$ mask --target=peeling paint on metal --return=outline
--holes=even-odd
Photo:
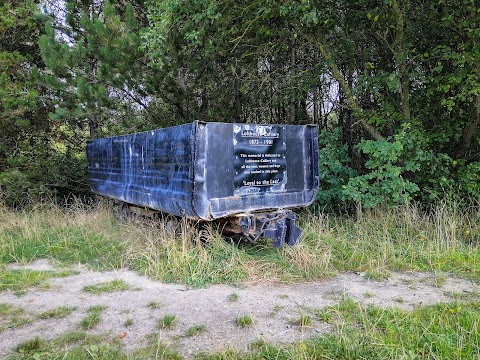
[[[317,130],[315,126],[280,125],[253,125],[221,123],[204,123],[196,121],[189,124],[134,134],[94,140],[87,143],[87,151],[92,190],[99,194],[131,204],[194,219],[212,220],[241,214],[274,209],[286,209],[304,206],[313,201],[319,184]],[[277,183],[267,184],[262,188],[256,184],[251,186],[254,191],[241,192],[236,190],[235,181],[235,157],[240,155],[238,140],[242,128],[263,136],[274,128],[282,133],[282,147],[272,153],[279,154],[285,165]],[[263,151],[265,147],[258,147],[259,154]],[[256,179],[252,173],[249,179]]]

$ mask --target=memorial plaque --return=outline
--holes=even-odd
[[[234,166],[235,174],[234,179],[235,195],[269,192],[280,192],[285,191],[285,186],[287,181],[286,164],[286,157],[285,128],[277,125],[266,125],[234,124],[233,128],[234,156]]]

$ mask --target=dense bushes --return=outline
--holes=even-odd
[[[359,204],[368,209],[379,205],[386,206],[404,205],[413,201],[420,202],[426,206],[437,202],[452,201],[466,205],[471,201],[480,200],[480,161],[467,164],[462,160],[456,161],[446,153],[434,153],[427,145],[427,134],[420,134],[410,126],[406,126],[396,137],[376,141],[364,140],[353,150],[361,152],[366,158],[362,173],[352,167],[348,153],[348,146],[343,141],[340,127],[333,131],[324,131],[320,134],[319,147],[321,182],[316,205],[325,209],[333,209],[342,203],[348,208]]]

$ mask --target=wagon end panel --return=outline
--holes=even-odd
[[[229,216],[274,209],[285,209],[306,206],[313,201],[319,185],[317,127],[310,125],[265,125],[210,123],[199,123],[196,133],[194,197],[194,209],[204,219],[217,219]]]

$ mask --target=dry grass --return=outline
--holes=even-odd
[[[396,270],[452,271],[478,279],[480,275],[478,271],[479,265],[475,255],[480,245],[480,206],[464,209],[453,203],[441,204],[429,211],[423,211],[415,206],[405,206],[392,209],[374,209],[357,213],[355,217],[334,217],[330,218],[320,215],[320,221],[316,221],[316,214],[304,219],[309,239],[307,242],[314,241],[315,237],[322,242],[331,255],[331,264],[336,269],[372,271],[380,273]]]
[[[263,240],[257,244],[233,244],[222,236],[214,226],[197,226],[188,221],[169,217],[155,220],[141,219],[119,224],[112,203],[100,202],[95,208],[76,202],[67,210],[51,205],[41,205],[28,212],[15,212],[0,208],[0,261],[4,263],[18,261],[26,263],[40,257],[66,264],[83,262],[97,268],[131,267],[151,277],[170,282],[181,282],[196,286],[212,283],[248,283],[287,282],[328,277],[339,271],[365,271],[373,277],[382,277],[395,270],[449,271],[475,279],[480,278],[477,252],[480,245],[480,206],[463,209],[454,204],[443,204],[426,213],[414,205],[388,209],[358,210],[354,216],[334,216],[321,213],[301,215],[301,226],[304,230],[304,242],[293,247],[274,248],[271,240]]]
[[[192,285],[198,285],[210,282],[235,281],[232,275],[235,271],[240,271],[240,259],[241,253],[238,248],[224,241],[219,233],[212,227],[200,230],[196,229],[194,225],[185,220],[181,220],[173,233],[168,222],[161,221],[151,226],[125,225],[124,237],[128,239],[131,246],[127,255],[134,267],[140,269],[146,274],[167,281],[176,281],[180,279]]]
[[[23,263],[28,263],[39,258],[44,258],[64,264],[77,263],[88,264],[95,268],[104,269],[118,268],[125,265],[125,257],[127,244],[121,241],[121,232],[116,220],[110,203],[101,203],[94,208],[77,202],[67,209],[60,208],[54,205],[41,204],[29,211],[15,212],[0,208],[0,261],[6,263],[15,261]]]

